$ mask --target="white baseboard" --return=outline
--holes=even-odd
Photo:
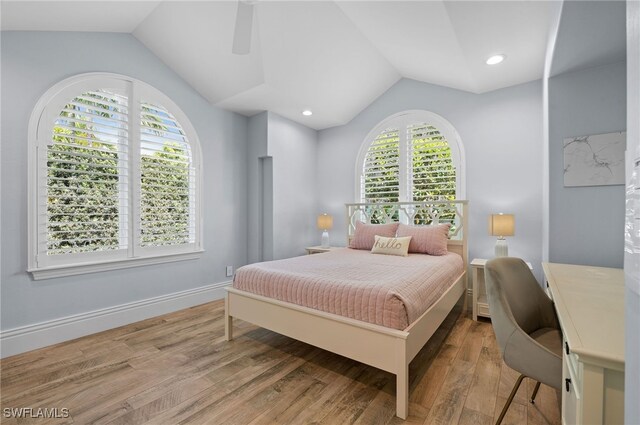
[[[214,284],[107,308],[7,330],[0,332],[0,358],[6,357],[103,331],[208,302],[224,298],[224,288],[232,282],[221,282]]]

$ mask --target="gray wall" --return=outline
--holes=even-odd
[[[273,259],[279,259],[305,254],[305,246],[318,245],[320,241],[320,234],[315,228],[316,218],[319,212],[317,208],[316,175],[317,131],[296,123],[271,112],[268,112],[268,149],[273,162]]]
[[[264,220],[263,209],[264,203],[270,200],[264,198],[265,191],[262,184],[264,180],[264,173],[270,168],[265,166],[268,144],[268,112],[263,112],[248,119],[248,176],[247,200],[248,209],[247,213],[248,217],[247,235],[248,251],[248,262],[252,263],[265,260],[272,255],[265,257],[262,244],[272,245],[272,240],[265,240],[263,221]]]
[[[627,246],[625,253],[625,321],[626,325],[625,334],[625,424],[640,423],[640,368],[640,274],[638,269],[640,262],[640,253],[637,247]],[[628,153],[627,164],[627,183],[631,180],[633,161],[640,158],[640,2],[631,2],[627,2],[627,94],[627,118],[628,142],[627,149]],[[638,201],[636,196],[636,217],[640,214]],[[628,196],[627,201],[632,200]]]
[[[315,219],[319,212],[317,208],[316,177],[317,132],[271,112],[264,112],[249,118],[249,147],[248,151],[249,175],[248,199],[249,211],[249,227],[248,238],[250,262],[285,258],[305,254],[305,246],[318,245],[320,236],[315,227]]]
[[[563,155],[563,139],[568,137],[613,132],[626,130],[626,62],[611,64],[555,76],[549,79],[549,253],[549,261],[554,262],[622,268],[623,261],[624,186],[570,187],[565,189],[563,181],[564,160]]]
[[[2,102],[1,141],[2,175],[2,210],[1,325],[3,330],[189,289],[226,280],[225,265],[241,266],[247,262],[246,170],[247,146],[247,118],[213,107],[132,36],[124,34],[23,32],[3,32],[1,42]],[[198,134],[203,151],[203,215],[205,252],[201,259],[40,281],[35,282],[25,271],[27,266],[27,130],[29,117],[36,102],[43,93],[58,81],[76,74],[95,71],[115,72],[137,78],[156,87],[174,100],[190,119]]]
[[[625,22],[626,8],[625,1],[615,0],[592,0],[588,1],[566,1],[560,2],[561,11],[560,24],[557,31],[550,70],[551,76],[618,62],[624,60],[626,56],[625,41]]]
[[[406,79],[402,79],[382,95],[348,124],[319,132],[318,158],[318,197],[321,209],[334,215],[333,242],[346,245],[346,224],[344,203],[355,202],[355,175],[357,154],[368,132],[382,120],[397,112],[414,109],[428,110],[446,118],[459,132],[466,155],[466,190],[470,213],[469,230],[470,258],[492,258],[496,239],[488,235],[488,216],[493,212],[508,212],[516,214],[516,236],[508,238],[510,255],[521,257],[532,263],[537,276],[541,281],[542,211],[542,83],[538,81],[479,95]]]

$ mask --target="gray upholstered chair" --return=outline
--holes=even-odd
[[[521,373],[496,423],[500,424],[510,405],[523,379],[527,376],[537,381],[530,402],[534,403],[539,388],[540,382],[560,390],[562,379],[562,336],[553,303],[543,291],[525,262],[518,258],[502,257],[488,261],[485,266],[485,280],[492,324],[504,362],[513,369]]]

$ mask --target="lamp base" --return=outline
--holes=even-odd
[[[506,239],[502,238],[498,238],[495,247],[495,257],[507,257],[508,255],[508,247]]]
[[[324,230],[322,234],[321,243],[321,247],[324,248],[329,248],[329,235],[327,230]]]

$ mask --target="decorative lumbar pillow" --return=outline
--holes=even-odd
[[[447,247],[450,224],[443,224],[427,226],[412,226],[400,224],[397,231],[397,237],[412,236],[409,248],[409,252],[416,253],[423,253],[438,256],[444,255],[448,252]]]
[[[389,238],[376,235],[374,244],[371,252],[375,254],[379,254],[403,256],[408,256],[408,252],[411,239],[411,236],[403,237],[397,237]]]
[[[358,221],[355,226],[355,232],[350,242],[349,247],[355,249],[371,250],[374,244],[376,235],[387,237],[395,237],[399,223],[377,224],[368,224]]]

